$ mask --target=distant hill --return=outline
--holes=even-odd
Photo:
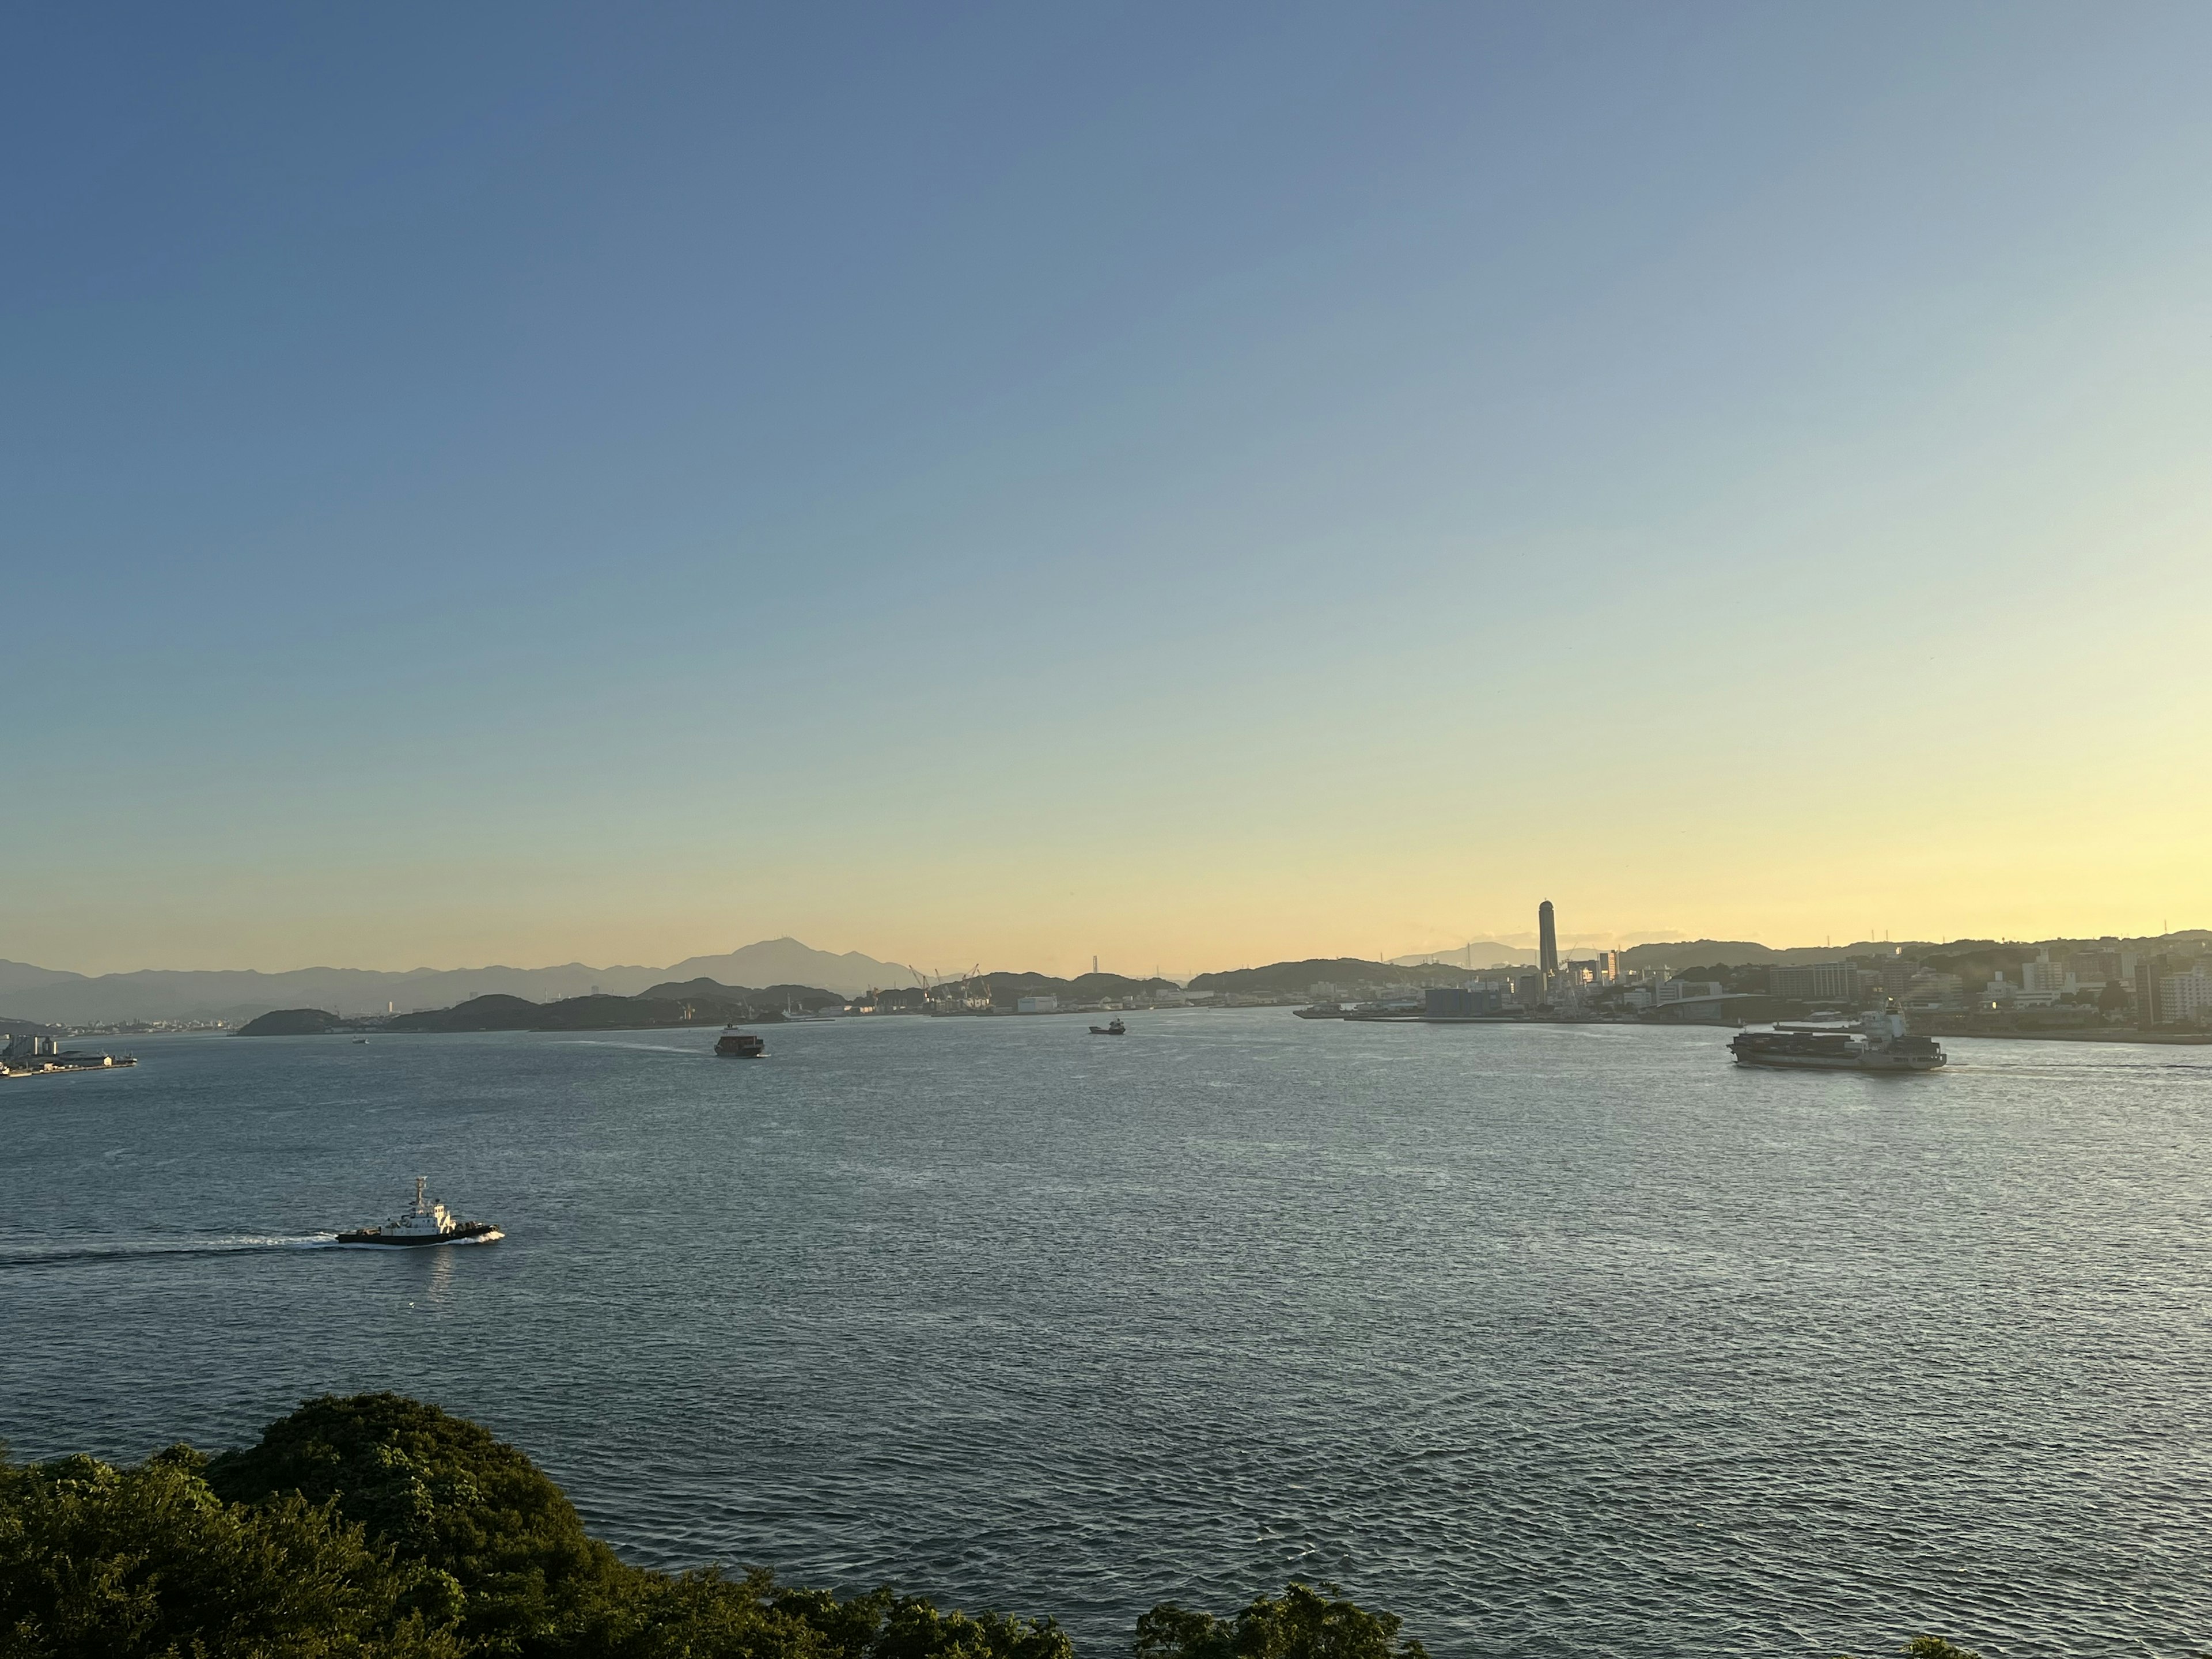
[[[994,971],[988,975],[993,1007],[1013,1008],[1021,998],[1048,994],[1074,1002],[1121,1000],[1146,995],[1159,989],[1174,988],[1174,981],[1162,978],[1136,979],[1110,973],[1093,972],[1066,979],[1032,971]]]
[[[598,994],[538,1004],[514,997],[496,994],[473,999],[448,1009],[413,1012],[388,1020],[385,1030],[411,1032],[553,1031],[641,1030],[674,1027],[716,1027],[732,1021],[752,1023],[781,1020],[787,999],[763,1000],[760,994],[707,981],[693,981],[678,994],[627,997]],[[830,994],[792,986],[793,994],[804,992],[816,1000],[811,1006],[839,1000]],[[689,988],[712,985],[711,994]]]
[[[1346,988],[1405,984],[1460,985],[1483,976],[1483,969],[1470,970],[1447,963],[1403,964],[1354,958],[1328,958],[1278,963],[1261,967],[1198,975],[1188,982],[1189,989],[1260,996],[1310,995],[1314,986],[1326,983]]]
[[[18,1036],[54,1036],[58,1035],[52,1026],[40,1022],[0,1015],[0,1039]]]
[[[1493,940],[1474,942],[1457,949],[1422,953],[1390,959],[1393,966],[1421,966],[1434,963],[1468,965],[1478,969],[1499,966],[1534,966],[1539,959],[1535,950],[1514,946]]]
[[[1753,942],[1700,939],[1638,945],[1622,952],[1625,967],[1646,969],[1668,964],[1680,968],[1692,966],[1794,965],[1818,962],[1839,961],[1847,957],[1875,957],[1899,952],[1911,958],[1938,947],[1928,944],[1903,941],[1863,941],[1820,946],[1771,947]]]
[[[244,1036],[318,1035],[328,1032],[339,1024],[338,1015],[322,1010],[309,1007],[274,1011],[258,1017],[240,1028],[234,1035]]]
[[[760,942],[725,956],[693,957],[670,969],[628,966],[598,968],[578,963],[538,969],[419,969],[400,972],[316,967],[271,974],[249,970],[152,970],[92,976],[0,960],[0,1000],[27,1018],[49,1024],[82,1025],[156,1020],[245,1022],[270,1011],[305,1007],[331,1010],[347,1018],[386,1012],[447,1008],[484,995],[501,994],[544,1004],[594,994],[631,996],[659,983],[707,976],[728,985],[821,987],[848,994],[872,987],[914,983],[909,969],[859,954],[821,952],[788,938]]]
[[[772,988],[783,985],[817,986],[848,995],[874,988],[895,988],[915,984],[917,977],[913,969],[853,952],[837,954],[815,950],[787,937],[751,945],[726,955],[689,958],[660,973],[656,978],[674,981],[702,976],[730,986],[757,985]]]
[[[641,995],[647,999],[678,1002],[689,1000],[702,1007],[750,1009],[765,1012],[781,1012],[792,1007],[811,1013],[826,1006],[841,1005],[848,999],[839,993],[811,986],[792,983],[775,984],[758,988],[726,985],[702,976],[683,981],[667,981],[647,988]]]

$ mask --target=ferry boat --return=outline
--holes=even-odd
[[[452,1214],[442,1204],[426,1200],[426,1176],[417,1176],[416,1181],[413,1206],[393,1222],[339,1233],[339,1244],[386,1247],[403,1247],[494,1242],[505,1237],[501,1229],[492,1223],[466,1221]]]
[[[1343,1019],[1346,1016],[1346,1010],[1337,1001],[1330,1000],[1293,1010],[1295,1016],[1304,1019]]]
[[[1884,1011],[1866,1012],[1856,1027],[1797,1022],[1778,1022],[1771,1030],[1741,1032],[1729,1045],[1738,1064],[1779,1068],[1856,1070],[1891,1073],[1917,1073],[1935,1070],[1947,1065],[1946,1053],[1932,1038],[1911,1035],[1893,999]]]
[[[726,1027],[714,1047],[714,1053],[719,1056],[752,1058],[763,1057],[765,1053],[765,1040],[757,1035],[743,1031],[733,1024]]]

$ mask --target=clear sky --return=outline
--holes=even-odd
[[[1769,940],[2146,931],[2212,922],[2212,8],[2131,6],[19,6],[0,25],[0,956],[72,969],[667,961],[781,933],[919,964],[1181,969],[1523,933],[1545,896],[1569,935],[1678,933]]]

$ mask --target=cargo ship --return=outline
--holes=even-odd
[[[1729,1044],[1738,1064],[1779,1068],[1852,1070],[1891,1073],[1917,1073],[1935,1070],[1947,1065],[1946,1053],[1932,1038],[1911,1036],[1893,1000],[1884,1011],[1864,1013],[1856,1027],[1798,1022],[1778,1023],[1770,1030],[1742,1031]]]

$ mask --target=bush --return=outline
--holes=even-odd
[[[1390,1614],[1365,1611],[1341,1595],[1334,1584],[1315,1588],[1294,1581],[1279,1598],[1259,1597],[1226,1620],[1169,1603],[1159,1604],[1137,1621],[1135,1644],[1136,1659],[1428,1659],[1420,1642],[1399,1637],[1402,1621]]]
[[[371,1543],[363,1528],[294,1492],[253,1509],[223,1504],[200,1474],[198,1455],[183,1448],[125,1471],[82,1456],[29,1468],[0,1463],[0,1650],[14,1659],[451,1659],[463,1652],[449,1619],[457,1598],[450,1583]]]
[[[460,1630],[475,1650],[491,1653],[562,1651],[572,1632],[597,1623],[606,1605],[635,1590],[634,1575],[605,1545],[590,1538],[566,1495],[526,1456],[480,1426],[425,1404],[389,1393],[315,1399],[269,1427],[256,1447],[217,1456],[207,1467],[208,1483],[223,1499],[260,1506],[296,1492],[312,1504],[329,1504],[398,1557],[449,1577],[463,1595]]]

